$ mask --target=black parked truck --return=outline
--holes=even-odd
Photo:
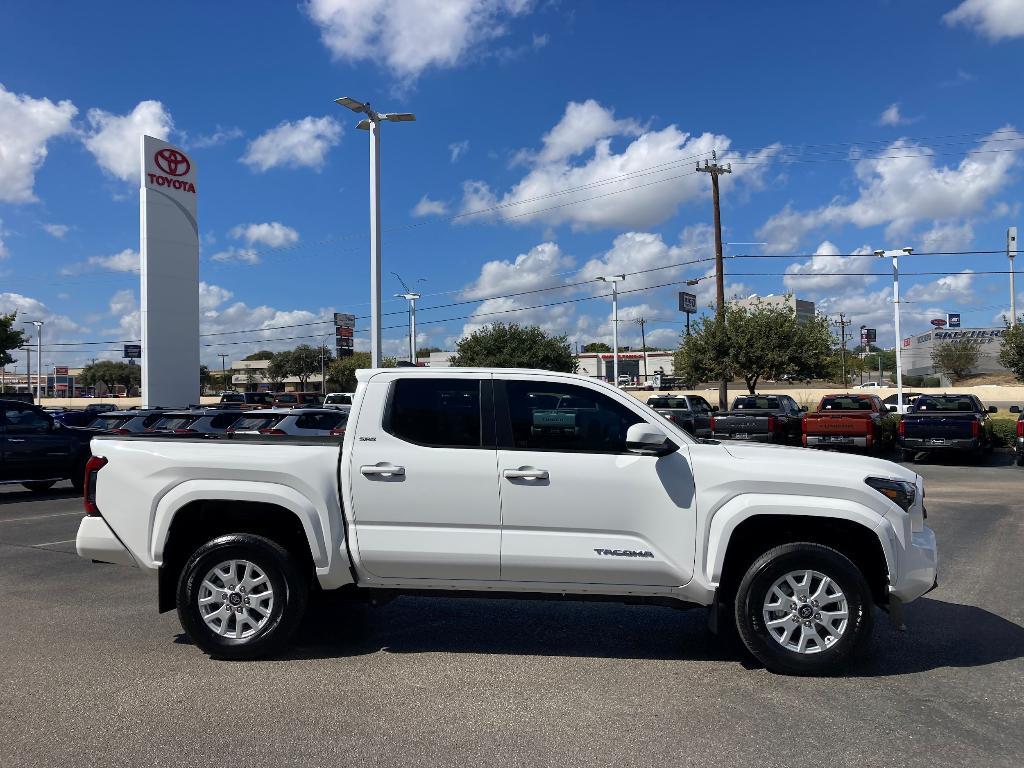
[[[897,444],[901,451],[903,460],[913,461],[919,453],[945,452],[967,454],[977,457],[990,451],[993,447],[992,428],[988,414],[998,412],[996,407],[985,407],[977,396],[969,394],[944,394],[940,395],[920,395],[898,424]]]
[[[69,479],[76,491],[81,492],[84,481],[85,466],[90,454],[90,439],[97,434],[101,434],[101,430],[67,427],[61,424],[41,408],[21,401],[0,399],[0,484],[20,483],[30,490],[40,492],[47,490],[58,481]]]
[[[660,414],[694,436],[700,438],[711,437],[711,416],[718,408],[710,405],[703,397],[692,395],[678,395],[670,394],[653,396],[648,399],[646,404]]]
[[[729,411],[712,414],[710,426],[713,438],[798,445],[801,441],[801,426],[806,408],[799,406],[793,398],[787,395],[770,395],[754,394],[735,398]]]

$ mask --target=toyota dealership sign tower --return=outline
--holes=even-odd
[[[199,401],[199,303],[197,198],[195,165],[183,151],[161,140],[148,136],[141,136],[140,238],[141,268],[142,400],[145,406],[180,407]]]

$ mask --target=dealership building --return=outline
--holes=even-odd
[[[903,339],[902,344],[902,363],[904,372],[913,375],[932,375],[936,373],[932,359],[933,350],[939,343],[960,339],[969,339],[977,344],[980,354],[978,364],[972,369],[971,373],[987,373],[1004,372],[1008,370],[998,362],[998,357],[1002,344],[1003,328],[958,328],[954,329],[937,329]]]

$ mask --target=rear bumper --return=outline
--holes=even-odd
[[[733,440],[741,442],[760,442],[765,443],[772,442],[776,442],[771,434],[746,433],[741,433],[747,436],[741,437],[734,433],[715,432],[711,434],[712,439],[725,440]]]
[[[806,437],[806,443],[807,447],[849,447],[868,448],[867,436],[823,435],[814,435],[808,434]],[[834,440],[833,437],[842,437],[842,440]]]
[[[921,532],[913,533],[907,547],[898,553],[898,569],[899,577],[896,583],[889,586],[890,596],[895,597],[903,603],[909,602],[925,594],[936,586],[938,571],[938,556],[936,538],[933,530],[926,526]]]
[[[130,553],[117,537],[102,517],[92,516],[86,516],[81,522],[76,540],[76,547],[78,555],[85,559],[116,564],[134,566],[136,562]]]
[[[897,440],[899,447],[921,451],[974,451],[979,449],[981,445],[979,438],[953,439],[945,439],[940,443],[932,443],[933,438],[904,437]]]

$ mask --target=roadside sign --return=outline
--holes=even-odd
[[[681,291],[679,294],[679,311],[689,314],[696,312],[696,295],[691,293]]]
[[[946,320],[947,327],[952,328],[961,328],[961,315],[958,313],[947,313]]]
[[[861,345],[874,344],[877,340],[877,329],[871,328],[861,328]]]
[[[334,315],[334,322],[336,330],[336,356],[340,358],[354,355],[354,335],[356,318],[354,314],[336,312]]]
[[[54,376],[67,376],[69,371],[68,367],[64,366],[54,366]]]
[[[943,319],[931,319],[930,323],[937,328],[941,328],[946,326],[947,321]]]
[[[142,348],[141,344],[125,344],[123,350],[123,358],[128,359],[141,359],[142,355]]]

